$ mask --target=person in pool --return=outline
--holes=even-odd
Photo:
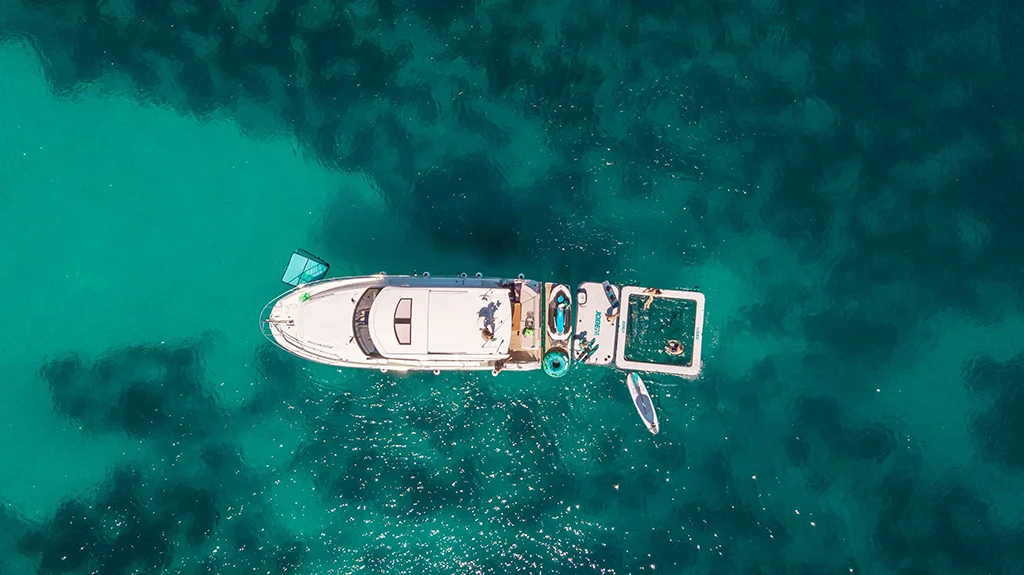
[[[655,298],[657,296],[662,294],[662,290],[657,288],[646,288],[644,291],[648,296],[643,306],[645,310],[649,309]]]
[[[677,340],[670,340],[665,347],[665,352],[670,355],[677,356],[682,354],[684,350],[682,344]]]

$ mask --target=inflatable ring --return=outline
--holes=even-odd
[[[558,378],[563,376],[568,372],[569,366],[569,357],[567,352],[559,348],[548,351],[544,356],[542,362],[542,366],[545,373],[552,377]]]

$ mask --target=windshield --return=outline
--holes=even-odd
[[[357,303],[353,316],[353,331],[355,339],[362,352],[369,357],[378,357],[381,355],[377,351],[370,335],[369,321],[370,309],[376,297],[383,288],[377,287],[366,289]]]

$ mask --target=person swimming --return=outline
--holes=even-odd
[[[657,296],[662,294],[662,290],[657,288],[647,288],[643,291],[648,295],[643,307],[646,311],[649,309],[655,298]]]
[[[683,345],[677,340],[670,340],[665,347],[665,352],[671,355],[676,356],[681,355],[684,350]]]

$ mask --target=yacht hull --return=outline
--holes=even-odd
[[[268,304],[261,315],[261,328],[267,339],[292,354],[307,360],[336,367],[378,369],[383,372],[430,371],[519,371],[540,369],[540,339],[533,324],[540,315],[540,283],[524,279],[469,277],[393,276],[379,274],[372,276],[333,278],[301,285],[280,295]]]
[[[566,376],[575,365],[606,366],[629,371],[655,372],[695,379],[700,374],[704,308],[704,295],[694,291],[654,289],[585,281],[577,287],[575,299],[566,284],[512,278],[473,276],[390,275],[384,274],[324,279],[329,265],[301,249],[294,254],[281,280],[293,287],[268,303],[260,315],[260,328],[269,341],[301,359],[335,367],[377,369],[383,372],[441,371],[528,371],[544,369],[545,358],[550,359],[547,371],[554,377]],[[674,325],[671,329],[688,336],[688,357],[673,357],[669,362],[643,361],[626,353],[627,344],[637,334],[656,333],[665,326],[647,329],[647,304],[638,309],[637,302],[653,298],[688,301],[695,313],[692,328]],[[637,375],[631,389],[644,389]]]

